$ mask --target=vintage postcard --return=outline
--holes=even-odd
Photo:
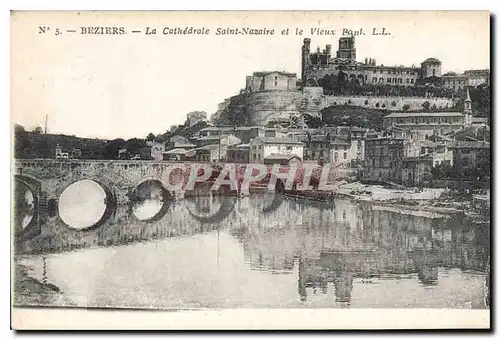
[[[441,328],[490,329],[490,233],[491,139],[490,13],[485,11],[328,12],[284,11],[224,12],[12,11],[11,16],[12,224],[12,328],[19,329],[437,329]]]

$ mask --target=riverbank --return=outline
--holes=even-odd
[[[34,306],[57,305],[61,305],[64,299],[58,287],[50,283],[45,283],[38,280],[28,274],[29,269],[25,266],[19,263],[19,259],[15,259],[14,268],[14,279],[13,286],[14,284],[13,304],[16,306]]]
[[[399,208],[407,210],[432,213],[445,214],[465,213],[468,216],[478,220],[489,220],[490,199],[489,195],[460,195],[445,189],[424,188],[420,189],[416,188],[408,188],[401,186],[396,186],[392,187],[379,185],[365,184],[358,182],[346,183],[348,182],[340,182],[333,190],[323,191],[319,190],[297,191],[287,191],[286,196],[294,198],[299,198],[311,201],[316,201],[331,202],[334,198],[345,197],[357,202],[364,202],[386,207]]]

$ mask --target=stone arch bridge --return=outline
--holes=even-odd
[[[287,188],[291,189],[301,185],[310,177],[309,183],[327,182],[332,176],[332,171],[325,172],[323,167],[313,164],[305,165],[299,164],[292,173],[289,166],[253,164],[229,164],[214,165],[206,163],[184,163],[137,161],[101,160],[64,160],[30,159],[28,160],[15,160],[13,172],[16,186],[20,183],[25,186],[33,193],[36,216],[43,223],[44,217],[54,210],[60,197],[66,188],[72,184],[84,180],[91,180],[99,184],[104,190],[111,201],[117,205],[127,204],[135,189],[143,182],[152,180],[157,181],[176,198],[182,198],[197,183],[208,181],[216,182],[220,179],[226,179],[222,185],[238,193],[245,192],[245,177],[248,183],[258,183],[268,185],[272,177],[278,177],[273,183],[285,182]],[[281,175],[275,176],[276,172]],[[235,186],[230,185],[234,182]]]

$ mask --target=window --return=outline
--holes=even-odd
[[[347,152],[344,152],[344,160],[348,159],[347,158]]]
[[[414,79],[413,78],[410,80],[412,84],[414,83]]]
[[[463,158],[462,163],[463,166],[466,167],[469,165],[469,158]]]
[[[289,151],[290,151],[294,148],[291,146],[286,146],[286,150]]]
[[[387,78],[387,83],[391,83],[391,78]]]
[[[275,77],[275,87],[277,87],[278,82],[278,78],[276,75]]]
[[[462,152],[460,153],[465,154],[470,154],[470,150],[468,149],[464,149],[460,151]]]
[[[406,78],[406,83],[409,84],[410,79],[408,78]]]
[[[382,70],[380,70],[380,74],[383,74],[385,72]]]
[[[376,83],[377,81],[377,77],[373,77],[372,80],[373,83]]]
[[[437,75],[436,74],[436,70],[434,68],[433,70],[433,76]]]

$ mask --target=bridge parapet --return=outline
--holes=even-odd
[[[212,190],[218,190],[222,187],[241,194],[247,193],[251,184],[259,183],[263,187],[273,190],[279,182],[284,183],[284,189],[293,190],[299,188],[306,189],[320,186],[324,191],[328,183],[332,182],[339,175],[337,170],[309,163],[292,164],[287,166],[277,164],[273,165],[256,164],[252,163],[238,164],[231,163],[219,164],[183,162],[185,163],[123,160],[84,160],[20,159],[15,161],[15,173],[17,177],[21,176],[34,179],[40,184],[36,194],[44,197],[44,200],[57,203],[64,190],[72,184],[84,180],[91,180],[101,185],[114,204],[119,205],[128,204],[137,187],[145,181],[158,181],[173,197],[182,199],[197,183],[206,182],[213,184]]]

